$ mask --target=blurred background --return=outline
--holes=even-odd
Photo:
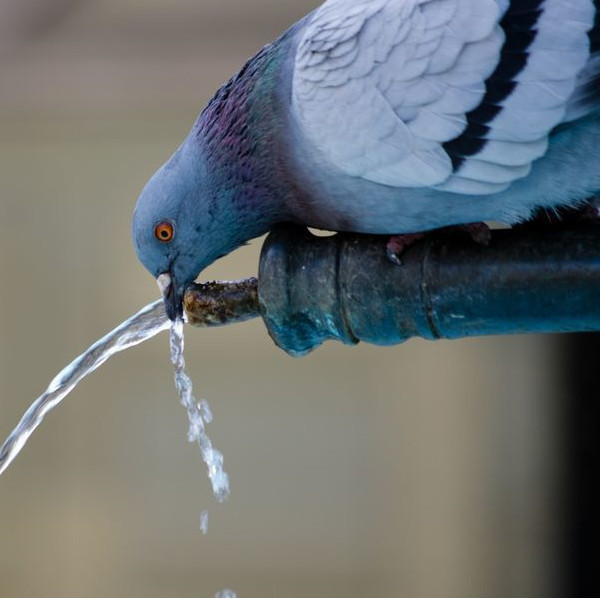
[[[573,505],[565,491],[577,486],[568,467],[574,437],[565,429],[564,342],[556,337],[505,337],[434,343],[416,340],[395,348],[325,346],[307,358],[293,360],[275,347],[258,321],[218,330],[187,331],[187,363],[198,395],[208,399],[216,417],[208,432],[223,454],[232,484],[232,497],[222,506],[215,501],[197,448],[186,443],[186,416],[175,395],[166,334],[114,358],[82,384],[50,415],[0,481],[0,594],[7,596],[210,596],[227,587],[244,596],[528,596],[561,594],[569,589]],[[315,6],[319,0],[1,0],[0,23],[0,436],[3,440],[57,372],[95,340],[159,295],[154,281],[138,263],[130,242],[129,225],[135,200],[144,183],[178,145],[209,98],[254,52]],[[205,278],[238,278],[257,273],[259,241],[212,266]],[[210,514],[208,535],[200,533],[199,518],[205,508]]]

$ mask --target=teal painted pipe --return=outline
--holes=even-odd
[[[400,268],[386,258],[386,237],[351,234],[317,238],[302,227],[283,227],[270,234],[263,247],[258,280],[260,312],[270,334],[277,345],[292,355],[302,356],[330,338],[350,345],[361,341],[382,345],[398,344],[412,337],[434,339],[506,334],[600,331],[600,225],[587,225],[567,228],[550,227],[539,229],[520,228],[493,231],[491,244],[485,248],[459,232],[432,234],[405,251]]]
[[[223,325],[261,316],[274,342],[292,356],[304,355],[329,339],[352,345],[361,341],[382,345],[398,344],[410,338],[447,339],[500,334],[600,331],[600,225],[573,226],[564,227],[524,228],[493,231],[491,245],[483,247],[461,233],[436,233],[408,248],[402,257],[402,266],[394,265],[386,256],[387,237],[341,233],[328,237],[316,237],[303,228],[292,226],[281,227],[270,234],[263,247],[258,277],[236,282],[217,282],[190,285],[185,296],[185,309],[189,323],[198,326]]]

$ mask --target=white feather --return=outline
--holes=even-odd
[[[485,124],[489,129],[478,153],[465,159],[456,173],[444,144],[460,136],[468,125],[467,115],[481,104],[499,62],[506,37],[499,23],[509,6],[509,0],[329,0],[316,11],[302,33],[297,51],[292,86],[292,113],[307,144],[336,172],[392,187],[429,187],[460,194],[492,194],[503,190],[513,181],[528,176],[532,163],[546,152],[549,132],[564,120],[569,100],[578,85],[600,74],[600,60],[586,79],[577,79],[589,58],[588,31],[593,23],[595,11],[593,0],[544,0],[525,67],[518,74],[514,88],[501,102],[499,113]],[[578,103],[572,100],[567,117],[581,113],[585,98],[582,91]]]
[[[516,78],[517,84],[514,90],[502,103],[502,110],[488,124],[489,130],[485,137],[487,141],[482,151],[467,159],[458,171],[452,175],[445,189],[465,193],[472,193],[472,180],[495,183],[494,177],[487,165],[487,160],[503,166],[509,163],[513,166],[514,180],[522,178],[529,174],[532,161],[542,155],[547,145],[548,134],[565,119],[567,103],[575,88],[577,77],[589,58],[589,40],[587,34],[593,23],[595,10],[591,0],[574,1],[556,0],[546,0],[536,26],[536,36],[529,48],[526,65]]]
[[[588,62],[585,67],[578,76],[575,86],[575,90],[568,101],[566,114],[563,120],[565,122],[573,121],[599,110],[600,72],[600,54],[595,54]]]
[[[465,125],[465,114],[480,102],[485,92],[484,80],[497,64],[503,37],[498,25],[499,9],[495,0],[388,0],[328,0],[315,14],[304,32],[298,48],[293,83],[293,110],[304,136],[336,170],[389,186],[433,186],[445,181],[452,173],[452,162],[440,144],[460,134]],[[344,23],[343,33],[336,30],[335,23]],[[314,88],[327,89],[327,94],[317,93]],[[314,56],[327,54],[323,61]]]

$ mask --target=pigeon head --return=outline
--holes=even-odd
[[[157,280],[164,297],[168,316],[173,320],[183,315],[182,299],[186,288],[211,263],[252,239],[264,234],[277,223],[293,220],[288,208],[294,187],[288,184],[289,174],[282,143],[278,136],[283,116],[270,105],[278,87],[278,79],[270,74],[279,59],[275,49],[269,46],[251,60],[242,71],[221,88],[200,115],[183,144],[165,165],[151,178],[138,199],[132,223],[132,236],[139,259]]]
[[[136,206],[132,223],[132,238],[139,259],[156,280],[164,297],[167,314],[172,321],[181,317],[183,312],[182,301],[186,287],[193,282],[202,270],[218,258],[233,249],[223,227],[228,211],[225,203],[221,203],[220,210],[216,210],[216,198],[203,171],[201,155],[186,141],[172,158],[154,174],[141,193]]]

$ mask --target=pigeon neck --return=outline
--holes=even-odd
[[[288,219],[286,212],[285,186],[282,182],[284,172],[281,162],[282,153],[278,151],[282,119],[280,114],[277,87],[281,60],[279,48],[270,44],[247,63],[240,72],[221,88],[198,119],[195,130],[204,158],[208,182],[219,204],[230,207],[239,216],[238,227],[247,222],[246,228],[255,230],[243,232],[246,239],[262,235],[276,223]]]

